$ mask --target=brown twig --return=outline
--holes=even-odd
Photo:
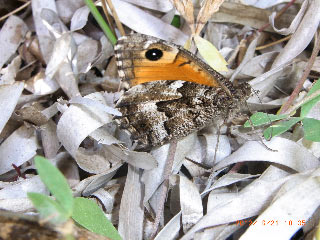
[[[29,1],[27,2],[21,6],[17,8],[11,12],[1,17],[0,20],[1,21],[14,14],[20,11],[25,8],[31,4],[31,1]]]
[[[281,16],[289,7],[293,5],[296,0],[292,0],[287,4],[276,14],[275,19]],[[271,25],[269,24],[271,23],[268,23],[266,24],[259,29],[258,32],[262,32],[264,30]]]
[[[111,30],[114,35],[116,36],[115,29],[113,24],[112,19],[108,11],[106,3],[106,0],[101,0],[103,10],[106,17]]]
[[[125,36],[126,35],[123,27],[119,19],[115,9],[113,5],[111,0],[106,0],[107,3],[111,11],[117,27],[119,29],[121,36]]]
[[[276,41],[269,43],[268,44],[257,47],[256,46],[256,50],[261,50],[272,46],[282,42],[285,41],[289,40],[291,37],[291,35],[289,35],[285,37]]]
[[[22,178],[26,179],[26,177],[24,173],[21,173],[20,167],[19,167],[14,164],[12,164],[12,166],[15,170],[17,173],[18,177],[22,177]]]
[[[298,95],[302,88],[304,83],[308,76],[315,61],[320,49],[320,32],[319,32],[317,37],[317,33],[315,36],[315,42],[313,50],[310,58],[307,64],[304,72],[296,87],[295,88],[289,98],[284,104],[281,108],[280,114],[281,114],[287,111],[288,109],[292,104],[294,100]]]
[[[314,92],[308,96],[304,97],[301,101],[291,107],[285,112],[283,114],[291,115],[299,108],[306,103],[312,100],[320,95],[320,90],[318,90]]]
[[[159,190],[160,192],[160,196],[158,208],[156,212],[156,216],[152,231],[152,239],[156,235],[158,228],[162,215],[164,207],[164,205],[167,195],[169,184],[169,178],[171,174],[177,145],[177,141],[173,139],[170,144],[168,154],[164,171],[163,176],[164,174],[164,180]]]

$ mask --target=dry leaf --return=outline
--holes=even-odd
[[[47,195],[49,194],[49,192],[45,185],[43,183],[38,175],[37,175],[30,178],[24,179],[23,181],[11,182],[10,185],[9,185],[4,188],[0,190],[0,199],[10,199],[23,198],[27,198],[27,192],[34,192],[41,193]]]
[[[121,236],[125,239],[142,239],[143,227],[144,211],[143,206],[141,203],[143,198],[142,193],[142,188],[143,188],[141,180],[140,181],[141,175],[141,170],[132,166],[128,166],[128,173],[125,186],[123,193],[120,207],[119,218],[119,225],[118,230]]]
[[[76,10],[72,17],[71,22],[70,30],[72,31],[76,31],[81,29],[87,24],[88,18],[90,11],[87,5],[84,6]]]
[[[198,14],[196,21],[196,27],[195,34],[196,36],[199,35],[204,26],[210,18],[212,15],[214,13],[218,11],[220,6],[224,1],[225,0],[204,0],[202,4],[202,6]]]
[[[28,128],[24,125],[19,128],[6,139],[0,146],[0,174],[5,173],[13,169],[12,164],[19,166],[28,161],[36,155],[36,151],[38,146],[37,143],[36,134],[34,128]]]
[[[0,33],[0,70],[3,66],[8,60],[15,52],[22,41],[28,29],[25,23],[18,17],[14,15],[12,15],[7,19],[5,23],[2,27]]]
[[[57,133],[58,137],[62,144],[71,155],[74,157],[80,144],[90,133],[102,126],[112,121],[112,116],[100,107],[104,106],[109,109],[106,105],[105,100],[101,93],[94,93],[84,97],[97,102],[97,105],[92,105],[90,100],[90,105],[83,104],[73,104],[65,111],[61,117],[57,126]]]
[[[33,22],[34,22],[37,35],[42,55],[47,64],[49,60],[52,53],[53,45],[55,40],[54,39],[47,28],[44,24],[42,20],[41,14],[43,9],[51,9],[51,10],[56,12],[56,8],[55,1],[53,0],[36,0],[31,2],[32,6]]]
[[[135,5],[141,6],[141,7],[150,9],[163,12],[169,12],[173,7],[169,0],[123,0],[123,1],[134,4]]]
[[[276,32],[284,35],[288,35],[293,33],[295,32],[303,17],[307,8],[308,4],[309,1],[304,1],[298,13],[288,28],[283,28],[278,30],[275,26],[275,22],[276,12],[273,12],[271,16],[270,14],[269,20],[271,25]]]
[[[306,48],[313,38],[318,28],[320,20],[320,1],[310,1],[310,3],[297,29],[289,41],[280,53],[273,63],[272,68],[274,68],[290,61],[297,56]]]
[[[320,198],[320,187],[319,178],[320,170],[316,169],[306,180],[301,183],[292,183],[295,187],[284,194],[272,203],[272,205],[268,208],[255,220],[256,224],[248,229],[241,237],[240,239],[251,239],[258,234],[260,235],[259,239],[270,239],[274,238],[283,239],[288,239],[308,221],[319,206]],[[263,221],[274,221],[277,225],[263,224]],[[294,182],[294,179],[289,180]]]
[[[197,47],[201,55],[210,66],[214,69],[219,72],[224,71],[228,71],[228,68],[226,67],[228,64],[223,57],[215,47],[208,41],[198,36],[194,36],[194,39]]]
[[[293,169],[296,171],[301,172],[315,168],[320,166],[320,164],[316,157],[311,154],[310,152],[293,141],[283,138],[279,137],[275,137],[270,141],[264,141],[264,143],[269,149],[266,148],[264,145],[257,141],[247,141],[244,145],[231,155],[220,162],[215,166],[215,169],[220,169],[230,164],[238,162],[247,161],[267,161],[277,163]],[[305,161],[301,161],[302,158]],[[275,151],[268,150],[270,149]]]
[[[9,85],[0,85],[0,109],[1,113],[0,122],[0,131],[1,133],[5,125],[9,119],[11,115],[14,110],[20,96],[22,92],[24,87],[24,83],[22,82],[16,82],[16,83]]]
[[[121,22],[135,31],[145,34],[157,37],[165,40],[169,40],[181,45],[184,44],[188,37],[180,30],[171,25],[164,22],[150,14],[131,4],[120,0],[113,0],[113,4],[115,8],[122,11],[117,11],[118,16]]]
[[[194,18],[194,9],[192,0],[170,0],[174,6],[183,17],[186,21],[190,28],[193,35],[195,33]]]
[[[255,7],[244,5],[240,3],[234,2],[224,2],[220,7],[219,11],[212,15],[210,21],[218,23],[226,23],[224,22],[240,24],[246,26],[248,32],[252,28],[258,29],[265,25],[269,21],[269,17],[272,13],[272,10],[260,9]],[[286,27],[290,25],[295,16],[295,15],[288,13],[284,13],[281,18],[277,19],[276,25],[281,28]],[[271,32],[275,32],[271,27],[267,27],[264,31]],[[257,1],[260,2],[266,2],[264,1]]]
[[[199,191],[195,185],[195,184],[190,181],[185,177],[184,176],[180,176],[180,200],[182,216],[182,220],[183,228],[184,232],[186,232],[203,217],[203,208],[201,198]]]

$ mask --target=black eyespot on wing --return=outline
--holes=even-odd
[[[145,56],[148,60],[155,61],[159,60],[163,55],[163,54],[162,50],[155,48],[151,48],[153,49],[148,49],[150,50],[146,51]]]

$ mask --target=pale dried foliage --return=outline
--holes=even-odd
[[[30,213],[34,211],[31,202],[27,198],[26,192],[49,193],[34,170],[33,158],[37,154],[44,155],[63,172],[75,196],[97,197],[107,216],[115,225],[124,239],[150,239],[154,231],[155,214],[159,209],[165,218],[158,217],[162,224],[154,239],[225,239],[229,237],[245,239],[290,239],[300,228],[303,239],[311,239],[316,232],[319,221],[320,189],[319,181],[320,171],[320,143],[306,140],[301,125],[297,123],[292,130],[268,141],[261,139],[262,130],[242,129],[242,118],[235,118],[228,126],[216,123],[177,142],[171,175],[169,179],[169,194],[164,196],[161,192],[164,185],[169,144],[154,148],[147,152],[134,151],[135,147],[126,131],[119,130],[113,119],[121,114],[114,106],[124,90],[120,89],[112,44],[88,18],[90,12],[81,0],[31,0],[30,12],[22,10],[4,20],[0,33],[0,208],[14,212]],[[153,36],[182,45],[192,36],[196,35],[200,54],[207,60],[210,56],[216,60],[211,42],[228,62],[229,70],[223,74],[234,82],[248,81],[255,92],[247,102],[251,111],[267,111],[276,112],[287,99],[306,69],[320,21],[320,2],[315,0],[298,1],[279,18],[272,12],[280,10],[288,1],[283,0],[257,1],[244,0],[240,1],[204,0],[201,6],[196,4],[200,1],[184,0],[112,0],[113,6],[126,33],[134,31]],[[294,104],[298,105],[310,89],[313,81],[320,77],[320,58],[317,56],[311,72]],[[181,15],[181,27],[177,28],[169,24],[177,10]],[[320,103],[313,108],[308,116],[320,120]],[[255,31],[269,22],[269,26],[259,33]],[[164,210],[159,205],[161,199],[166,199]],[[17,166],[24,177],[19,176],[13,166]],[[270,225],[267,221],[277,221],[278,226]],[[251,221],[252,226],[244,225],[245,221]]]
[[[214,13],[219,11],[219,9],[220,5],[225,1],[223,0],[204,0],[201,5],[202,5],[197,17],[196,22],[196,27],[195,34],[198,35],[199,35],[201,31],[207,22]]]
[[[193,33],[195,32],[194,19],[194,11],[193,4],[192,0],[170,0],[174,6],[184,18],[188,24],[191,29],[192,34]]]

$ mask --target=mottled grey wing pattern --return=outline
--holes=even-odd
[[[121,128],[127,129],[131,134],[133,139],[138,141],[140,148],[144,149],[163,144],[173,139],[178,139],[183,137],[210,124],[217,119],[226,119],[240,107],[247,99],[250,94],[250,86],[246,84],[236,87],[229,81],[222,77],[221,79],[223,86],[219,87],[211,87],[195,83],[178,80],[174,81],[163,80],[144,83],[131,87],[118,101],[116,106],[123,115],[117,118]],[[117,53],[117,58],[122,59],[123,51],[121,54]],[[132,51],[129,47],[125,52]],[[125,53],[127,56],[131,53]],[[139,37],[144,36],[139,34]],[[120,66],[120,71],[123,71]]]

